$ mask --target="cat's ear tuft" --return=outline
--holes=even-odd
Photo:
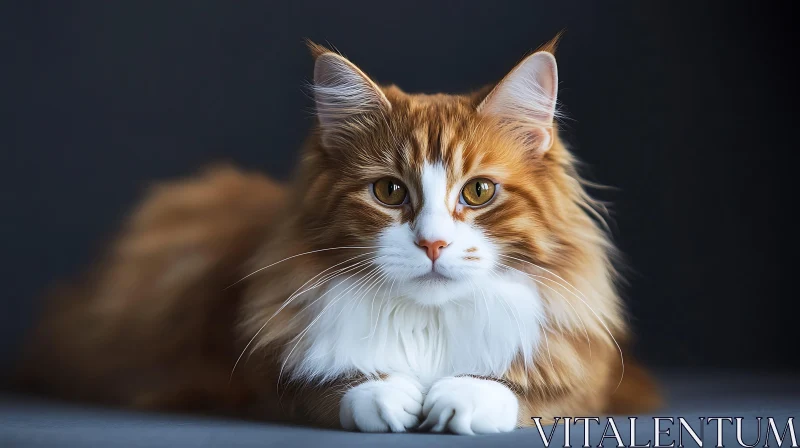
[[[309,50],[312,56],[315,60],[323,54],[328,53],[332,53],[332,51],[326,47],[315,42],[310,39],[306,38],[305,43]]]
[[[391,110],[391,105],[379,86],[357,67],[344,57],[328,50],[316,55],[314,71],[314,84],[313,89],[316,108],[322,134],[323,144],[328,144],[330,138],[343,128],[349,120],[362,114],[377,113],[384,113]],[[315,43],[313,47],[309,45],[313,54],[323,48]]]
[[[541,52],[539,51],[547,52],[553,55],[556,55],[556,50],[565,31],[563,29],[557,33],[552,39],[539,47],[535,52]]]
[[[552,147],[554,140],[554,123],[558,85],[557,65],[553,54],[548,51],[539,51],[524,59],[494,88],[478,107],[479,113],[496,118],[507,126],[508,130],[515,133],[537,155],[543,154]]]

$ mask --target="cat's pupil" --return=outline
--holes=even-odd
[[[481,183],[479,182],[477,183],[476,184],[476,193],[479,198],[482,194],[483,188]]]
[[[394,191],[397,189],[397,185],[395,183],[391,182],[390,181],[387,185],[388,193],[389,196],[393,195]]]

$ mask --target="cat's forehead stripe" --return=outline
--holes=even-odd
[[[447,121],[442,116],[439,120],[427,121],[418,124],[411,132],[410,145],[410,150],[406,152],[408,161],[418,173],[422,166],[426,164],[442,164],[447,180],[448,189],[452,187],[459,177],[463,174],[463,170],[467,163],[463,159],[466,155],[464,150],[465,146],[463,132],[459,132],[461,127]]]
[[[423,164],[430,147],[428,137],[428,127],[426,123],[421,123],[413,130],[412,141],[416,150],[413,156],[412,160],[417,167],[419,167]]]
[[[452,146],[454,142],[454,131],[453,126],[448,125],[447,123],[443,123],[440,129],[439,134],[439,140],[440,150],[444,156],[448,156],[452,155]]]
[[[450,161],[451,169],[448,173],[448,184],[451,185],[456,181],[456,175],[460,175],[463,174],[464,163],[463,159],[464,153],[463,155],[464,144],[460,142],[453,145],[453,149],[451,153]]]

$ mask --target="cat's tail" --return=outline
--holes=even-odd
[[[48,295],[41,317],[31,332],[20,360],[15,385],[18,389],[63,398],[151,409],[190,409],[230,402],[237,406],[240,392],[231,370],[237,355],[233,334],[241,288],[227,288],[243,275],[243,265],[271,227],[273,217],[280,213],[284,195],[282,187],[259,175],[243,172],[230,167],[213,167],[194,177],[155,185],[126,221],[118,235],[83,278]]]
[[[661,407],[664,402],[662,393],[657,383],[644,366],[635,361],[626,363],[623,378],[619,386],[612,394],[608,403],[606,411],[609,415],[624,414],[638,414],[651,412]],[[622,373],[620,366],[618,375]],[[612,378],[618,377],[612,374]]]

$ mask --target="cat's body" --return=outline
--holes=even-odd
[[[550,47],[527,58],[492,90],[469,95],[409,95],[394,87],[379,88],[346,59],[316,46],[315,90],[320,127],[309,140],[293,185],[284,187],[259,176],[225,168],[156,189],[135,214],[110,253],[85,284],[55,299],[32,343],[23,377],[32,385],[62,396],[147,409],[199,410],[373,431],[422,429],[475,433],[503,431],[530,424],[532,416],[592,415],[619,409],[621,404],[649,406],[658,400],[645,374],[629,363],[624,377],[620,344],[626,337],[623,313],[615,288],[611,246],[590,211],[594,205],[582,188],[574,160],[558,138],[553,121],[557,80]]]

